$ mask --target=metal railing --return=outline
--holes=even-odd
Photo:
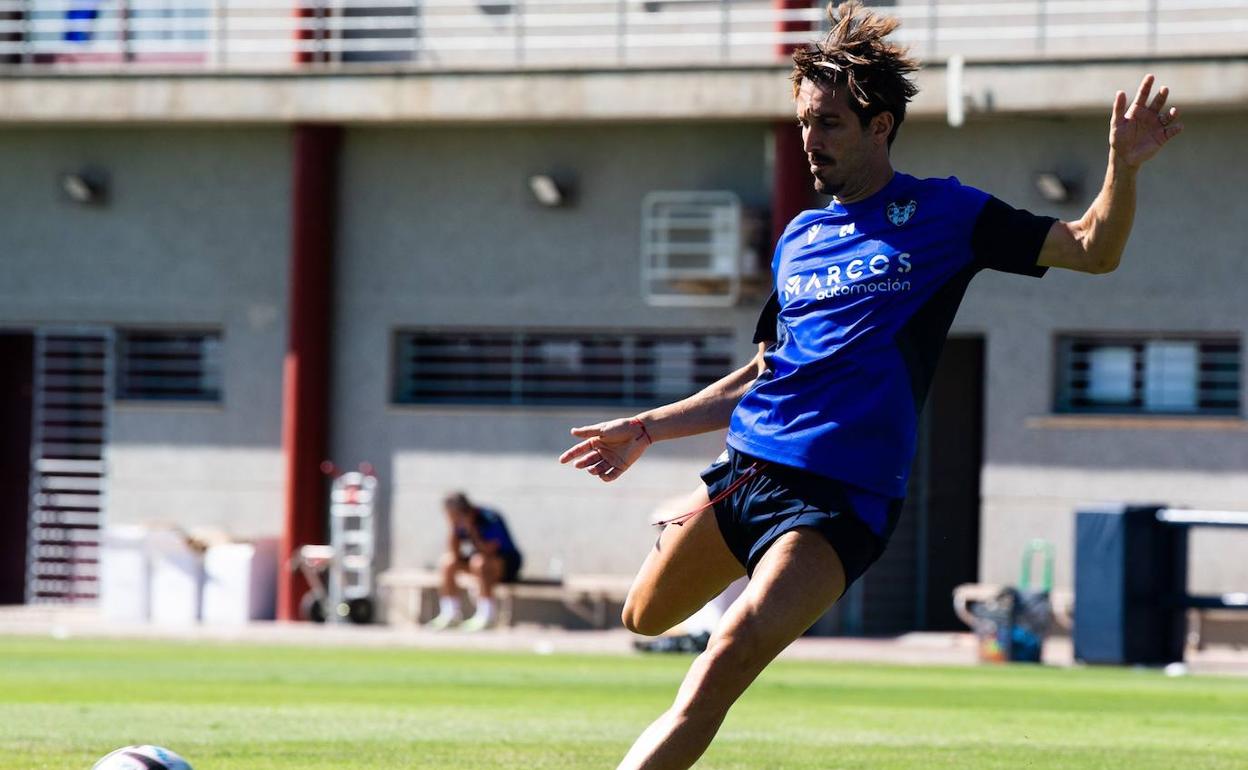
[[[367,65],[383,70],[620,67],[634,66],[764,64],[783,61],[783,47],[808,41],[825,22],[821,3],[794,9],[775,8],[770,0],[288,0],[0,0],[0,72],[26,68],[50,69],[279,70]],[[877,9],[903,19],[897,38],[925,60],[938,60],[957,53],[971,59],[1090,58],[1248,53],[1248,0],[987,0],[896,0]]]

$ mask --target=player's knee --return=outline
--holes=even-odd
[[[440,558],[439,563],[439,570],[443,573],[451,572],[452,573],[457,569],[458,561],[456,555],[450,552],[444,552]]]
[[[626,601],[621,614],[621,620],[625,628],[631,632],[639,634],[645,633],[641,629],[643,624],[641,613],[630,602]]]
[[[712,638],[705,653],[708,667],[712,670],[744,674],[755,672],[765,666],[769,659],[764,648],[763,630],[758,620],[749,614],[736,618],[730,627],[723,629]]]
[[[695,686],[686,689],[682,688],[673,707],[675,716],[683,721],[696,723],[704,721],[715,725],[724,718],[736,699],[748,684],[752,676],[741,677],[742,672],[733,668],[725,651],[709,648],[696,658],[691,667],[689,675]]]
[[[474,553],[468,561],[468,569],[474,574],[481,574],[486,566],[486,557],[480,553]]]
[[[669,626],[662,625],[654,615],[645,611],[645,606],[642,602],[635,600],[631,595],[626,599],[621,618],[624,626],[630,631],[637,634],[648,636],[656,636],[663,633]]]

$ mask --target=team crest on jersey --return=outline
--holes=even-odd
[[[917,202],[912,199],[903,201],[896,201],[889,203],[886,209],[886,213],[887,217],[892,224],[899,227],[907,223],[912,217],[917,209]]]

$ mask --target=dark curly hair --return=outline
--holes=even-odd
[[[465,493],[461,491],[455,491],[447,494],[442,501],[445,508],[466,512],[470,512],[474,507],[470,502]]]
[[[830,2],[827,8],[830,30],[822,40],[793,52],[794,67],[791,76],[795,99],[804,79],[825,87],[845,86],[849,105],[865,127],[874,116],[889,111],[895,120],[887,141],[891,145],[905,116],[907,104],[919,90],[907,76],[919,69],[918,61],[909,57],[907,48],[884,41],[900,24],[898,18],[874,14],[855,0],[838,4]]]

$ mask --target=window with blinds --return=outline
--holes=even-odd
[[[733,336],[728,333],[612,333],[517,331],[502,332],[404,331],[395,334],[394,401],[401,404],[617,405],[638,406],[655,405],[686,397],[727,374],[733,367]]]
[[[1065,336],[1058,339],[1059,377],[1056,408],[1060,412],[1235,415],[1240,414],[1241,354],[1239,339],[1231,337],[1107,337]]]
[[[117,399],[122,400],[142,401],[217,402],[222,401],[222,340],[220,331],[185,331],[121,330],[117,336]]]

